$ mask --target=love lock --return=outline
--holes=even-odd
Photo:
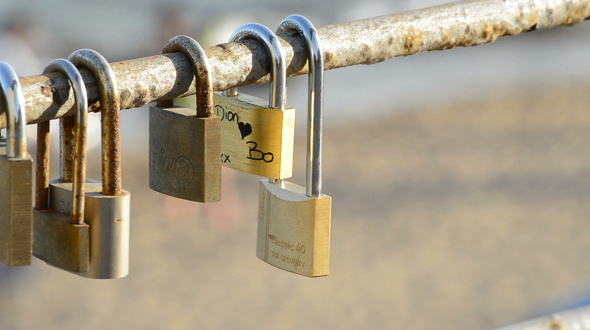
[[[215,93],[215,106],[214,113],[221,119],[222,133],[222,165],[248,173],[276,179],[288,178],[292,176],[293,152],[295,117],[295,109],[286,105],[286,65],[284,53],[278,39],[271,30],[261,24],[246,24],[235,31],[229,42],[233,42],[248,39],[258,40],[267,50],[272,60],[270,102],[251,96],[237,92],[237,88],[229,88],[225,94]]]

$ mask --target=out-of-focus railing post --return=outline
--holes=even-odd
[[[567,329],[576,330],[590,330],[590,306],[586,306],[581,308],[560,312],[545,316],[530,320],[520,323],[495,329],[496,330],[569,330]]]

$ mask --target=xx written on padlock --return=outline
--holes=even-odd
[[[284,110],[270,108],[267,101],[256,97],[240,93],[234,97],[230,97],[215,93],[215,103],[214,114],[221,119],[222,133],[222,153],[221,160],[222,164],[228,167],[245,172],[266,177],[280,179],[291,177],[292,173],[293,153],[293,141],[295,121],[295,109],[286,105]]]
[[[284,52],[278,39],[266,26],[254,23],[244,25],[236,30],[230,38],[230,43],[247,39],[254,39],[264,46],[272,59],[271,72],[271,91],[269,101],[238,93],[235,87],[228,89],[224,94],[216,93],[214,114],[221,119],[222,133],[222,149],[221,162],[225,166],[248,173],[275,179],[284,179],[292,176],[293,151],[295,116],[295,109],[286,105],[286,62]]]
[[[309,197],[305,195],[305,188],[285,181],[284,188],[266,180],[260,180],[260,196],[258,230],[257,256],[265,262],[285,270],[310,277],[324,276],[329,274],[331,208],[331,197],[326,195],[319,197]]]

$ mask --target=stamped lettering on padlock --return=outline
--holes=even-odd
[[[309,51],[309,60],[310,74],[309,83],[308,142],[306,188],[281,180],[261,180],[257,244],[257,256],[264,261],[281,269],[301,275],[312,277],[329,275],[330,251],[331,197],[321,193],[321,167],[323,84],[323,58],[316,30],[304,16],[292,15],[283,20],[278,32],[295,29],[306,38]]]
[[[184,107],[170,105],[156,104],[150,106],[149,125],[150,129],[149,142],[150,161],[149,166],[149,180],[150,188],[161,193],[175,197],[198,202],[215,202],[221,200],[221,164],[219,157],[221,150],[221,128],[220,119],[212,113],[213,101],[213,92],[208,61],[204,51],[194,39],[186,36],[178,36],[171,39],[164,48],[163,53],[182,51],[191,61],[195,69],[197,96],[197,103],[196,110]]]
[[[281,269],[309,277],[324,276],[329,274],[329,269],[331,210],[331,197],[326,195],[319,197],[308,197],[305,193],[305,188],[288,182],[282,187],[263,179],[260,183],[260,196],[258,230],[257,256],[264,261]]]

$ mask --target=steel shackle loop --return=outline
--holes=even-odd
[[[308,103],[308,119],[307,123],[308,134],[306,188],[306,195],[312,197],[317,197],[321,196],[322,185],[321,176],[322,146],[323,97],[324,56],[318,33],[312,23],[306,17],[299,15],[292,15],[284,18],[276,32],[281,33],[291,30],[295,30],[305,38],[309,52],[308,62],[309,70],[308,88],[309,92]]]
[[[1,91],[4,96],[7,121],[7,131],[8,129],[6,152],[8,158],[12,158],[19,159],[27,156],[26,133],[26,121],[25,102],[19,78],[13,68],[7,62],[0,62],[0,85]]]
[[[88,110],[87,99],[87,93],[85,85],[81,75],[75,65],[64,59],[55,59],[47,65],[47,67],[43,70],[43,74],[54,72],[60,72],[66,76],[69,81],[74,94],[75,106],[76,110],[75,117],[75,161],[73,165],[73,178],[72,183],[73,187],[72,206],[72,224],[84,224],[84,202],[86,177],[87,143]],[[49,169],[47,166],[47,173]]]
[[[190,37],[183,35],[178,35],[169,40],[162,50],[162,54],[177,52],[181,52],[188,57],[195,71],[195,79],[197,102],[196,107],[197,117],[211,117],[213,106],[213,91],[211,74],[209,70],[210,66],[207,56],[204,50],[197,41]]]
[[[229,42],[234,42],[246,39],[253,39],[263,43],[271,59],[271,80],[270,107],[283,110],[286,103],[286,62],[284,52],[279,40],[273,32],[265,26],[257,23],[249,23],[238,28],[230,37]],[[237,86],[227,90],[226,96],[237,96]]]
[[[81,49],[72,53],[68,58],[76,67],[83,67],[89,70],[93,75],[97,83],[100,95],[102,147],[102,194],[109,196],[118,196],[122,195],[121,158],[120,117],[120,104],[116,81],[111,68],[107,60],[96,51],[88,49]]]

